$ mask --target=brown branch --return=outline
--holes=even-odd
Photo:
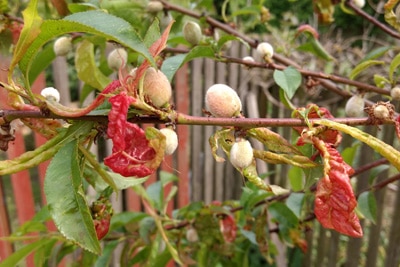
[[[375,184],[372,186],[370,186],[370,187],[360,191],[359,193],[358,191],[357,197],[361,195],[363,193],[369,191],[374,191],[379,190],[385,187],[389,184],[394,182],[400,180],[400,173],[399,173],[385,180]]]
[[[374,17],[370,15],[357,6],[356,6],[352,0],[347,0],[346,2],[345,0],[346,7],[347,6],[352,9],[355,13],[364,18],[379,28],[386,33],[395,38],[400,39],[400,33],[395,30],[382,23],[379,21]]]

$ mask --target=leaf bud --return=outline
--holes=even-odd
[[[41,91],[41,95],[47,99],[45,100],[59,102],[60,100],[60,94],[58,90],[53,87],[46,87]]]
[[[163,4],[161,2],[157,1],[151,1],[147,4],[146,8],[147,12],[152,13],[156,13],[163,10]]]
[[[400,87],[396,86],[397,87],[392,88],[390,92],[390,94],[393,100],[398,101],[400,101]]]
[[[173,129],[169,128],[164,128],[159,131],[166,137],[166,142],[165,153],[166,155],[170,155],[173,154],[176,149],[178,145],[178,138],[176,133]]]
[[[230,118],[239,115],[242,107],[241,101],[235,90],[228,86],[224,84],[214,84],[207,90],[205,98],[205,102],[207,110],[215,117],[221,117]]]
[[[354,95],[348,99],[345,106],[345,112],[346,116],[353,117],[362,117],[364,113],[365,102],[363,98],[364,97],[362,97],[358,95]]]
[[[183,35],[186,41],[193,45],[198,45],[201,40],[202,36],[202,32],[200,27],[198,23],[191,21],[187,21],[189,22],[186,22],[183,28]]]
[[[256,49],[257,53],[261,56],[261,58],[267,61],[272,58],[274,53],[274,49],[273,49],[272,45],[266,42],[259,43]]]
[[[172,90],[171,85],[168,79],[163,72],[152,67],[151,67],[146,70],[143,83],[143,91],[144,95],[148,97],[152,104],[157,107],[162,107],[166,105],[170,100],[172,96]]]
[[[58,56],[66,56],[72,49],[72,38],[70,37],[64,37],[66,36],[58,38],[54,43],[53,48],[55,55]]]
[[[242,169],[247,167],[252,163],[253,159],[253,149],[249,141],[244,139],[240,139],[234,143],[231,148],[230,153],[230,161],[235,168]]]
[[[125,49],[123,48],[116,48],[110,52],[107,58],[107,62],[110,69],[117,71],[126,65],[128,57],[128,55]]]

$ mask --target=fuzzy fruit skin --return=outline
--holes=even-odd
[[[240,139],[232,145],[230,152],[230,161],[235,168],[242,169],[247,167],[252,163],[253,159],[253,149],[249,141],[244,139]]]
[[[274,53],[274,49],[273,49],[272,45],[266,42],[259,43],[256,49],[257,53],[265,60],[266,59],[270,59],[272,58]]]
[[[66,56],[72,49],[72,38],[68,37],[60,37],[54,42],[53,49],[57,57],[58,56]]]
[[[361,96],[357,95],[353,95],[352,97],[347,100],[345,107],[345,112],[347,116],[352,117],[362,117],[364,113],[365,102],[363,98]]]
[[[150,66],[146,71],[144,78],[143,85],[143,89],[144,95],[148,97],[153,105],[157,107],[162,107],[166,105],[170,100],[172,96],[172,90],[171,85],[164,73]]]
[[[354,3],[357,7],[362,8],[365,6],[365,0],[353,0]]]
[[[46,87],[41,91],[41,95],[47,99],[47,100],[52,101],[59,102],[60,100],[60,94],[58,90],[53,87]]]
[[[255,62],[254,58],[250,56],[246,56],[241,59],[246,62],[251,63]]]
[[[397,87],[392,88],[390,92],[392,99],[396,101],[400,101],[400,87],[399,87],[395,86]]]
[[[242,107],[241,101],[235,90],[228,86],[224,84],[214,84],[207,90],[205,98],[205,102],[207,110],[215,117],[221,117],[230,118],[239,115]]]
[[[375,117],[375,118],[385,120],[390,118],[390,114],[389,110],[386,106],[382,105],[378,105],[374,108],[373,113]]]
[[[161,2],[157,1],[151,1],[147,4],[146,8],[147,12],[152,13],[156,13],[163,10],[163,4]]]
[[[125,49],[121,48],[117,48],[112,51],[109,54],[107,58],[107,62],[109,67],[114,70],[117,71],[122,67],[123,67],[126,65],[128,57],[128,55]]]
[[[199,241],[199,239],[197,231],[193,228],[189,228],[186,233],[186,238],[189,242],[194,243]]]
[[[170,155],[173,154],[176,149],[178,145],[178,137],[176,133],[173,129],[169,128],[164,128],[159,131],[166,137],[166,142],[165,153],[166,155]]]
[[[183,35],[186,41],[193,45],[198,45],[201,40],[202,36],[202,32],[200,27],[198,23],[191,21],[187,21],[189,22],[186,22],[183,28]]]

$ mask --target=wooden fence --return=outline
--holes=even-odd
[[[306,234],[309,245],[309,251],[304,257],[304,261],[295,265],[289,263],[284,246],[280,246],[279,266],[344,266],[348,267],[365,266],[384,266],[388,267],[399,266],[400,247],[400,193],[397,182],[376,192],[378,218],[376,224],[363,222],[365,235],[363,239],[353,239],[319,227],[318,222],[312,222]],[[199,116],[203,115],[204,99],[205,90],[214,83],[224,83],[236,88],[242,100],[245,116],[250,117],[289,117],[291,113],[280,106],[278,94],[271,77],[271,71],[249,70],[234,64],[217,63],[208,59],[198,59],[180,69],[174,80],[174,101],[177,111]],[[179,175],[177,198],[169,207],[169,211],[185,206],[191,201],[204,201],[208,203],[214,200],[238,199],[241,193],[242,179],[229,163],[216,163],[211,154],[208,139],[218,127],[206,126],[190,126],[178,125],[179,146],[178,151],[163,162],[161,169]],[[0,237],[9,235],[19,225],[30,219],[45,201],[42,190],[47,161],[36,168],[8,176],[0,177]],[[15,141],[6,153],[0,153],[0,158],[12,158],[45,142],[41,136],[20,129],[17,133]],[[58,58],[53,66],[54,87],[61,89],[64,105],[70,100],[65,58]],[[270,182],[288,187],[287,177],[288,167],[269,165],[263,162],[257,162],[259,173],[270,173],[266,179]],[[128,189],[124,194],[124,198],[114,202],[114,207],[117,211],[123,208],[132,211],[141,210],[142,206],[138,197],[133,191]],[[384,141],[394,143],[393,127],[387,126],[378,131],[375,127],[366,127],[367,131],[380,135]],[[374,151],[361,144],[361,153],[357,154],[357,166],[362,166],[370,161]],[[358,192],[368,187],[368,181],[374,173],[365,172],[353,179]],[[249,52],[245,47],[235,43],[229,48],[229,53],[238,57],[248,56]],[[0,240],[0,260],[11,254],[16,248],[9,243]],[[38,92],[46,85],[43,73],[35,83],[32,89]],[[394,173],[385,170],[376,178],[375,182],[383,181]],[[6,76],[3,70],[7,69],[7,60],[1,60],[0,79],[4,80]],[[289,139],[291,133],[289,128],[273,129]],[[0,109],[5,108],[6,97],[4,90],[0,90]],[[145,184],[150,184],[158,179],[154,174]],[[353,140],[345,137],[344,144],[351,145]],[[263,149],[261,144],[254,142],[253,147]],[[26,261],[28,266],[33,266],[32,257]],[[328,107],[334,110],[340,103],[335,103]],[[49,229],[55,230],[54,225],[48,224]]]

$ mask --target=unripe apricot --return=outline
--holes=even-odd
[[[244,139],[240,139],[232,145],[230,152],[230,161],[235,168],[237,168],[242,169],[247,167],[252,163],[253,159],[253,149],[249,141]]]
[[[274,53],[274,49],[273,49],[272,45],[266,42],[259,43],[256,49],[257,53],[261,56],[262,59],[267,60],[272,58]]]
[[[388,119],[390,118],[390,114],[389,110],[386,106],[382,104],[378,104],[378,105],[374,107],[373,112],[375,118],[383,120]]]
[[[118,71],[118,70],[126,65],[128,57],[128,55],[125,49],[121,48],[117,48],[112,51],[109,54],[107,58],[107,62],[109,67],[114,70]]]
[[[187,21],[189,22],[186,22],[183,28],[183,35],[186,41],[193,45],[198,45],[201,40],[202,36],[202,32],[200,27],[198,23],[191,21]]]
[[[165,153],[166,155],[170,155],[173,154],[176,149],[178,145],[178,138],[176,133],[173,129],[169,128],[164,128],[159,131],[166,137],[166,142]]]
[[[397,87],[392,88],[390,92],[390,94],[393,100],[400,101],[400,87],[396,86]]]
[[[199,239],[197,231],[193,228],[189,228],[186,233],[186,238],[189,242],[194,243],[194,242],[198,242]]]
[[[357,7],[362,8],[365,6],[365,0],[353,0],[354,3]]]
[[[58,56],[64,56],[68,54],[72,49],[72,41],[71,43],[72,38],[68,37],[60,37],[54,42],[53,49],[57,57]]]
[[[149,13],[156,13],[163,10],[163,4],[161,2],[157,1],[151,1],[147,4],[146,9]]]
[[[240,99],[236,92],[230,87],[224,84],[214,84],[207,90],[205,100],[206,107],[209,112],[215,117],[221,117],[230,118],[239,115],[242,107]]]
[[[357,95],[353,95],[352,97],[347,100],[345,107],[345,112],[346,116],[353,117],[359,117],[363,116],[364,112],[365,102],[363,98],[361,96]]]
[[[143,89],[144,95],[148,97],[152,104],[157,107],[162,107],[167,104],[170,100],[172,95],[172,90],[171,85],[164,73],[151,67],[146,70],[143,83]]]
[[[41,91],[41,95],[46,98],[46,100],[58,102],[60,101],[60,94],[58,90],[53,87],[46,87]]]

